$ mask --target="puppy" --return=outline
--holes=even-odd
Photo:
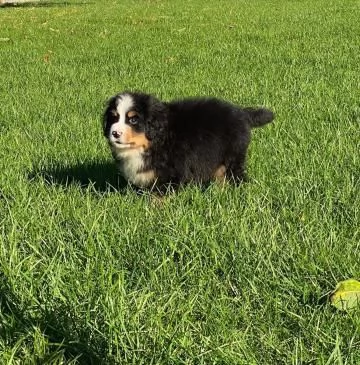
[[[258,127],[270,122],[274,119],[274,114],[268,109],[242,108],[214,98],[201,98],[167,102],[162,102],[152,95],[130,92],[123,92],[110,98],[103,116],[103,132],[108,141],[113,156],[123,177],[136,186],[142,188],[167,186],[169,184],[176,186],[190,182],[205,183],[215,179],[221,179],[230,178],[234,181],[242,181],[245,177],[245,164],[247,149],[250,141],[251,127]]]

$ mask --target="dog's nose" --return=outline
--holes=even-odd
[[[112,131],[112,136],[115,138],[120,138],[120,137],[122,133],[117,131]]]

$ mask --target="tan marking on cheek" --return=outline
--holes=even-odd
[[[146,137],[144,132],[138,133],[133,130],[130,126],[126,126],[123,133],[122,140],[124,144],[132,144],[134,148],[135,147],[142,147],[145,149],[149,148],[150,144],[150,142]]]
[[[135,146],[139,147],[143,147],[145,149],[149,148],[150,144],[149,140],[146,138],[145,133],[141,133],[135,134],[134,132],[131,142],[135,144]]]
[[[132,138],[133,134],[133,131],[131,127],[127,126],[124,129],[122,137],[122,143],[126,144],[131,143]]]
[[[130,118],[137,116],[138,116],[138,113],[135,111],[130,111],[127,113],[127,117]]]
[[[215,180],[222,181],[225,179],[226,167],[224,165],[220,165],[215,171],[214,176]]]

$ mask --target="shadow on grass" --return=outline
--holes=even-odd
[[[183,189],[189,186],[196,187],[203,193],[207,192],[216,182],[212,181],[201,183],[190,183],[182,185],[177,185],[173,183],[169,183],[153,189],[141,189],[128,183],[118,172],[114,162],[105,161],[107,162],[89,162],[79,163],[69,166],[60,165],[49,168],[43,168],[33,171],[28,174],[28,179],[31,181],[41,178],[46,184],[53,186],[60,186],[64,187],[79,186],[85,190],[90,189],[97,193],[108,193],[110,192],[123,193],[127,192],[129,188],[138,195],[142,195],[150,193],[161,196],[166,195],[170,195]],[[238,186],[250,182],[248,178],[239,181],[235,181],[231,179],[227,182],[231,185]]]
[[[78,364],[102,364],[107,355],[108,344],[102,334],[92,332],[84,319],[75,315],[73,309],[62,303],[54,303],[51,309],[46,307],[46,305],[36,306],[21,301],[14,292],[12,286],[4,275],[0,273],[0,319],[2,324],[0,327],[0,338],[6,342],[7,346],[15,348],[18,343],[23,343],[22,339],[27,338],[26,344],[31,347],[32,336],[37,328],[47,341],[48,345],[45,353],[31,353],[30,356],[41,363],[50,363],[46,361],[52,358],[61,358],[67,362],[76,359]]]
[[[115,164],[112,162],[88,162],[80,163],[69,166],[55,166],[48,169],[41,169],[31,172],[28,176],[29,180],[33,180],[37,178],[41,178],[49,185],[68,187],[73,185],[77,185],[84,189],[93,189],[96,193],[115,192],[124,192],[128,185],[127,181],[118,174]]]
[[[106,358],[108,346],[106,341],[102,334],[95,333],[88,327],[83,318],[77,318],[74,314],[73,309],[62,304],[51,310],[42,310],[40,320],[37,324],[41,331],[47,338],[49,342],[53,345],[55,351],[62,351],[66,360],[71,360],[76,359],[78,364],[102,364]]]
[[[56,7],[77,6],[90,4],[91,3],[85,1],[83,2],[58,1],[36,1],[18,2],[14,0],[15,1],[7,2],[0,4],[0,9],[3,8],[40,8],[44,7],[45,8]]]

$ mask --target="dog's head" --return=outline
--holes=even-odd
[[[103,118],[103,131],[111,146],[118,151],[127,151],[135,149],[141,149],[146,150],[154,143],[163,138],[167,123],[167,108],[166,104],[161,102],[153,96],[145,94],[128,92],[123,92],[112,97],[108,102]]]

